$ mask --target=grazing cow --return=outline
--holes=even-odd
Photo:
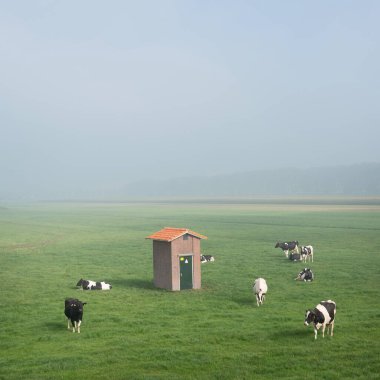
[[[108,290],[112,289],[112,285],[104,282],[97,282],[89,280],[80,279],[77,284],[76,287],[81,286],[83,290]]]
[[[80,327],[83,317],[83,307],[86,303],[73,298],[69,298],[65,299],[65,305],[64,314],[66,315],[68,322],[68,329],[72,328],[74,334],[76,329],[79,334],[80,332]],[[70,328],[70,324],[71,322],[71,326]]]
[[[313,262],[313,247],[310,245],[306,246],[301,246],[300,250],[301,252],[301,259],[305,264],[307,260],[308,257],[309,259],[309,261]]]
[[[330,326],[330,335],[333,336],[334,323],[336,311],[336,303],[331,300],[326,301],[322,301],[312,310],[310,309],[306,311],[304,325],[307,326],[312,322],[314,326],[315,339],[317,339],[317,332],[320,327],[322,327],[322,335],[324,339],[324,332],[327,325],[327,334]]]
[[[268,289],[267,284],[265,279],[261,278],[257,278],[254,282],[253,287],[253,291],[256,297],[257,302],[257,306],[261,306],[259,305],[264,303],[265,297],[266,294]]]
[[[313,281],[314,277],[314,275],[310,268],[304,268],[298,275],[295,279],[295,280],[308,281]]]
[[[216,261],[215,260],[213,256],[211,255],[201,255],[201,263],[212,262]]]
[[[298,246],[298,241],[292,241],[290,242],[277,242],[275,246],[275,248],[281,248],[285,254],[285,255],[288,259],[289,252],[294,252],[299,253]]]

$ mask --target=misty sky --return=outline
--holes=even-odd
[[[93,1],[55,0],[0,0],[0,148],[1,195],[59,188],[71,191],[85,186],[110,187],[145,178],[163,178],[218,174],[270,168],[327,166],[380,161],[380,74],[380,1],[234,0],[226,1],[186,0]]]

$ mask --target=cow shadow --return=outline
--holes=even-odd
[[[301,326],[299,327],[285,328],[280,331],[274,332],[271,335],[272,338],[277,339],[286,337],[293,338],[303,338],[307,336],[308,336],[308,332],[306,328],[301,324]],[[309,331],[309,336],[310,334],[310,329]]]
[[[67,327],[67,322],[68,321],[64,320],[61,322],[55,321],[51,321],[44,323],[44,326],[48,328],[50,330],[56,331],[61,330],[66,327]]]
[[[136,278],[127,278],[125,279],[113,279],[111,283],[114,288],[121,287],[131,288],[142,289],[156,290],[157,289],[154,285],[152,280],[147,280]]]
[[[253,295],[253,297],[246,296],[248,297],[240,297],[236,298],[235,296],[232,300],[234,302],[239,305],[244,306],[256,306],[256,299]]]

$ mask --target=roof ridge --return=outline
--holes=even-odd
[[[189,234],[193,236],[197,237],[201,239],[207,239],[207,237],[193,231],[187,228],[170,227],[166,227],[156,232],[147,237],[148,239],[169,241],[167,242],[169,242],[178,238],[186,234]]]

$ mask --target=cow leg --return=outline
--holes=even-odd
[[[287,258],[288,258],[289,250],[285,250],[284,252],[286,257]]]
[[[73,332],[78,331],[76,332],[80,333],[80,320],[79,322],[75,321],[74,324],[75,328],[74,326]]]
[[[260,295],[256,294],[257,306],[259,306],[259,296]]]
[[[314,325],[314,329],[315,341],[317,338],[317,333],[318,331],[316,327]]]
[[[71,325],[70,321],[71,323],[70,319],[67,319],[67,329],[70,330],[71,328],[70,323]]]
[[[333,336],[334,325],[334,321],[332,321],[330,325],[330,336]]]
[[[326,324],[324,323],[322,326],[322,336],[324,339],[324,336]]]

